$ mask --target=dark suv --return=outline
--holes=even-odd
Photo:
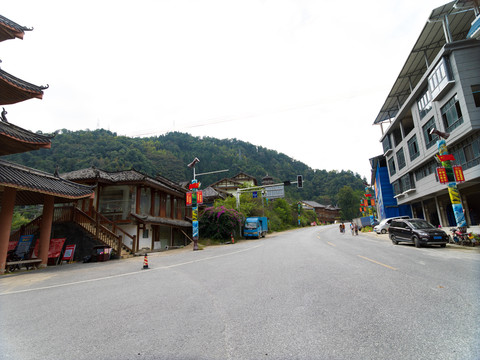
[[[444,248],[448,242],[448,235],[442,230],[437,228],[423,219],[396,219],[391,222],[389,229],[389,236],[394,245],[400,242],[409,242],[415,244],[416,247],[420,247],[426,245],[439,245]]]

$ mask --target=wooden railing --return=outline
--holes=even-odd
[[[40,228],[42,218],[41,215],[30,222],[30,223],[23,225],[16,231],[10,235],[10,240],[8,241],[18,241],[22,235],[32,235],[36,233]]]
[[[122,248],[134,254],[136,243],[136,237],[129,234],[101,214],[94,212],[95,219],[91,217],[74,206],[54,207],[53,223],[74,222],[84,229],[96,239],[115,250],[119,256],[122,252]],[[42,219],[41,215],[29,223],[23,226],[15,232],[11,234],[10,241],[18,241],[22,235],[30,235],[34,234],[39,230]],[[122,237],[129,237],[132,241],[132,246],[123,243]],[[111,230],[101,223],[106,223],[112,228]],[[122,235],[117,235],[116,232],[122,233]]]
[[[101,225],[108,227],[113,233],[117,234],[117,232],[120,232],[123,236],[124,238],[128,238],[130,239],[132,243],[132,247],[130,247],[125,243],[123,243],[123,246],[128,249],[131,253],[135,252],[136,241],[136,237],[134,234],[133,236],[128,233],[112,221],[103,215],[95,211],[94,210],[94,214],[96,218],[97,218]]]

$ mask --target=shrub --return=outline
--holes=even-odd
[[[217,240],[229,240],[231,236],[235,231],[243,222],[243,218],[242,214],[233,209],[229,209],[223,206],[217,207],[209,207],[202,211],[199,217],[199,230],[200,236]]]

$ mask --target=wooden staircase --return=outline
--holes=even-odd
[[[64,206],[54,208],[53,224],[69,222],[73,222],[79,226],[93,238],[105,245],[110,246],[117,255],[123,258],[132,256],[135,252],[136,237],[129,234],[101,214],[94,212],[93,217],[88,215],[74,206]],[[18,241],[22,235],[30,235],[34,234],[39,230],[42,219],[41,215],[10,235],[10,241]],[[129,238],[133,242],[131,247],[124,243],[123,238]]]

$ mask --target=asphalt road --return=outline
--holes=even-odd
[[[385,236],[340,234],[336,225],[301,229],[270,236],[265,239],[239,242],[228,246],[209,247],[201,251],[175,251],[149,255],[149,269],[143,270],[143,258],[87,264],[74,264],[0,277],[0,359],[30,360],[57,359],[302,359],[480,359],[480,252],[474,249],[444,248],[416,248],[410,245],[393,245]]]

